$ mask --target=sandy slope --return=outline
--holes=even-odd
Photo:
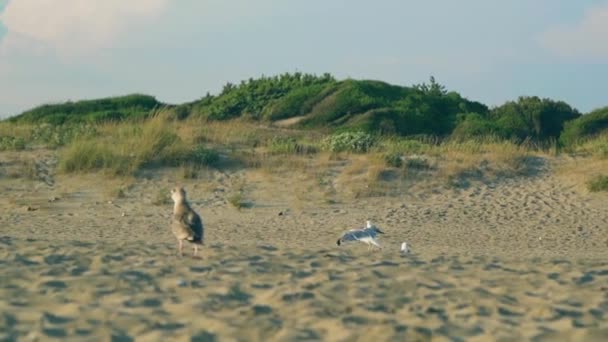
[[[74,340],[191,340],[337,340],[487,340],[512,339],[603,341],[608,339],[608,215],[606,195],[591,195],[556,179],[548,169],[532,178],[504,180],[496,184],[476,184],[460,190],[410,188],[396,196],[353,199],[339,195],[341,186],[328,202],[326,189],[318,189],[319,179],[268,174],[259,170],[231,173],[208,172],[200,180],[184,182],[194,207],[202,214],[207,230],[207,244],[202,260],[176,257],[176,246],[168,226],[171,204],[153,205],[160,188],[169,188],[177,181],[171,173],[155,173],[139,179],[125,191],[125,198],[115,199],[110,195],[121,183],[96,176],[61,177],[36,181],[0,178],[0,221],[0,340],[20,338]],[[335,240],[343,230],[362,225],[368,217],[388,233],[381,238],[385,250],[369,254],[364,246],[335,247]],[[242,189],[253,206],[239,211],[226,200],[236,189]],[[414,254],[403,257],[397,252],[402,240],[413,245]]]

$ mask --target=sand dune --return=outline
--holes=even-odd
[[[169,226],[170,204],[153,205],[160,188],[168,189],[179,180],[167,173],[143,177],[128,187],[122,199],[108,197],[108,191],[121,185],[119,181],[101,180],[99,176],[57,177],[48,182],[1,179],[0,218],[0,340],[39,340],[192,341],[270,341],[316,340],[339,341],[450,341],[527,340],[550,341],[608,341],[608,213],[605,195],[590,195],[560,181],[549,172],[530,178],[505,180],[495,184],[475,184],[463,190],[408,190],[399,195],[328,201],[309,184],[315,181],[260,174],[254,170],[231,174],[211,173],[204,179],[184,182],[193,206],[205,221],[207,246],[202,249],[202,259],[179,258]],[[387,233],[380,238],[386,249],[370,254],[364,245],[335,247],[335,240],[344,230],[363,225],[369,218]],[[236,186],[244,187],[253,207],[238,211],[226,199]],[[414,253],[401,257],[398,247],[405,240],[411,245]]]

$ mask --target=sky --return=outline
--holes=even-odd
[[[209,92],[217,93],[226,82],[237,83],[244,79],[287,72],[330,73],[338,78],[373,79],[401,85],[410,85],[427,81],[431,75],[440,83],[470,99],[496,106],[520,96],[540,96],[564,101],[583,112],[608,105],[608,0],[430,0],[425,2],[410,0],[171,0],[0,0],[0,117],[6,117],[41,104],[138,93],[150,94],[167,103],[180,103],[197,99]]]

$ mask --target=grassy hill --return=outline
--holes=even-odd
[[[288,122],[287,126],[305,129],[328,129],[332,131],[352,130],[384,135],[449,137],[459,139],[469,139],[489,136],[517,141],[560,141],[564,143],[582,139],[587,135],[595,135],[606,130],[605,108],[584,116],[565,102],[535,97],[522,97],[494,108],[489,108],[484,104],[464,98],[458,92],[448,91],[431,77],[430,82],[411,86],[392,85],[381,81],[348,79],[339,81],[329,74],[318,75],[298,73],[288,74],[245,80],[237,84],[227,83],[218,95],[208,94],[198,100],[174,106],[165,105],[151,96],[136,94],[126,96],[39,106],[7,120],[14,122],[63,124],[68,123],[91,123],[128,120],[145,118],[162,108],[171,118],[182,119],[189,117],[200,118],[209,121],[219,121],[241,119],[271,124]],[[565,126],[567,129],[566,136],[559,140]]]
[[[57,124],[72,123],[114,121],[119,121],[128,118],[140,118],[145,117],[155,108],[164,105],[151,96],[138,94],[134,94],[126,96],[87,100],[57,104],[47,104],[33,108],[7,120],[11,122],[34,123],[44,123]]]

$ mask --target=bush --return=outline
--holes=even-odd
[[[470,113],[465,115],[465,118],[456,127],[452,133],[452,137],[461,140],[465,140],[473,138],[498,135],[500,131],[496,123],[487,118],[486,118],[479,114],[475,113]]]
[[[560,101],[554,101],[550,99],[541,99],[535,96],[532,97],[519,97],[517,101],[510,101],[496,108],[491,111],[491,118],[495,120],[499,131],[499,136],[523,140],[527,138],[531,138],[539,140],[558,139],[566,122],[578,118],[581,114],[564,102]]]
[[[218,152],[212,149],[208,149],[201,145],[197,145],[193,150],[192,153],[192,160],[194,164],[205,166],[216,166],[220,160],[220,156]]]
[[[594,178],[590,180],[587,184],[589,191],[594,192],[604,191],[608,191],[608,175],[599,175]]]
[[[384,159],[387,166],[399,168],[403,166],[403,162],[401,154],[397,153],[389,153],[384,156]]]
[[[413,158],[408,158],[406,161],[406,165],[408,169],[424,170],[428,169],[432,168],[431,167],[427,159],[419,157],[411,157]]]
[[[367,133],[358,131],[360,132],[347,132],[337,133],[327,138],[325,143],[329,151],[334,152],[340,152],[345,151],[359,153],[367,152],[374,145],[376,141],[374,137]]]
[[[0,151],[6,150],[10,150],[19,151],[24,150],[26,147],[26,142],[24,138],[20,137],[16,137],[8,136],[4,137],[0,136]]]
[[[566,145],[572,145],[600,134],[603,132],[608,132],[608,107],[604,107],[593,111],[590,113],[582,116],[565,124],[564,129],[560,137],[560,142]]]
[[[292,91],[318,85],[327,85],[335,82],[334,78],[328,74],[320,76],[309,74],[296,73],[292,74],[287,73],[273,77],[264,77],[242,81],[238,86],[230,83],[225,85],[220,95],[216,97],[206,97],[194,105],[197,112],[210,119],[219,120],[224,120],[243,116],[258,119],[267,111],[273,112],[267,108]],[[311,93],[304,91],[300,94],[294,94],[290,102],[286,103],[287,107],[279,109],[275,116],[279,117],[290,114],[286,112],[303,104],[306,96],[311,96],[315,88],[311,88]]]

